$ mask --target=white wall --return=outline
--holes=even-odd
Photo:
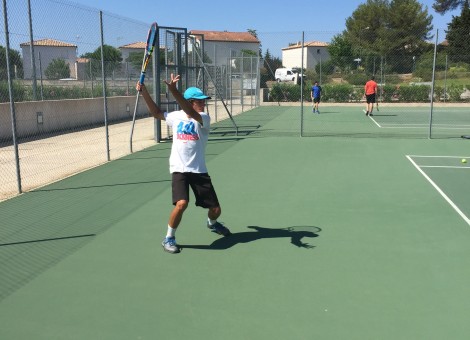
[[[15,103],[15,110],[17,125],[17,137],[19,138],[52,132],[57,132],[96,124],[100,124],[104,122],[104,109],[103,98],[96,98],[92,99],[58,100],[22,102]],[[108,119],[109,122],[132,118],[135,102],[135,96],[126,96],[122,97],[107,97]],[[8,103],[0,103],[0,140],[4,141],[12,138],[10,104]],[[140,100],[137,112],[138,116],[149,112],[144,100]],[[38,124],[37,112],[42,112],[42,124]],[[126,110],[129,105],[129,111]]]
[[[77,58],[77,47],[66,47],[44,46],[34,46],[34,50],[36,66],[36,74],[38,79],[40,76],[40,72],[39,74],[40,67],[38,54],[40,53],[41,59],[42,76],[45,78],[45,71],[48,66],[52,61],[54,59],[63,59],[69,64],[70,70],[70,78],[76,78],[75,62]],[[30,45],[26,46],[22,46],[23,63],[24,73],[24,79],[32,79],[32,67],[31,62]]]
[[[228,58],[235,56],[240,56],[242,50],[250,50],[259,53],[259,44],[257,43],[231,42],[205,41],[204,44],[205,53],[208,55],[211,60],[213,65],[226,65]]]
[[[324,62],[331,58],[326,47],[320,46],[311,46],[304,48],[304,67],[308,69],[314,69],[317,64],[321,61]],[[283,66],[288,68],[301,67],[302,57],[301,48],[294,48],[292,49],[287,49],[282,51],[282,62]]]

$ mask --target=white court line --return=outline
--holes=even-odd
[[[457,159],[466,158],[470,158],[470,156],[438,156],[420,155],[407,155],[414,158],[450,158]]]
[[[421,164],[420,168],[441,168],[458,169],[466,169],[470,168],[470,166],[422,166]]]
[[[375,119],[370,116],[369,117],[379,128],[383,128],[382,127]]]
[[[419,166],[415,163],[409,155],[405,155],[408,159],[414,166],[428,181],[439,193],[451,206],[464,220],[470,227],[470,220],[458,207],[440,188]]]
[[[390,129],[394,129],[399,128],[405,129],[410,128],[408,129],[415,128],[413,129],[422,128],[429,128],[429,124],[385,124],[387,125],[382,125],[379,127],[386,129],[386,128]],[[469,125],[454,126],[450,125],[437,125],[433,124],[433,128],[438,128],[442,130],[455,130],[466,129],[470,127]]]

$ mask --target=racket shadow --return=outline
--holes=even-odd
[[[319,236],[318,234],[321,230],[320,228],[312,226],[296,226],[276,229],[270,228],[265,228],[257,226],[247,226],[248,229],[252,229],[253,231],[238,232],[226,237],[222,237],[216,240],[209,245],[188,245],[178,244],[183,249],[188,248],[188,249],[211,250],[225,250],[237,245],[257,241],[264,239],[284,238],[289,239],[291,244],[299,248],[310,249],[316,247],[304,241],[305,238],[314,238]],[[313,229],[311,230],[302,230],[304,229]]]

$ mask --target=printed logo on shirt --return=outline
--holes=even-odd
[[[177,127],[177,139],[182,140],[199,140],[199,136],[195,130],[195,126],[194,122],[190,122],[184,123],[186,122],[180,122]]]

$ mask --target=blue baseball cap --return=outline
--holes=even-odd
[[[184,97],[186,100],[197,99],[201,99],[199,100],[206,99],[210,99],[212,98],[204,94],[202,90],[196,87],[188,87],[184,93]]]

